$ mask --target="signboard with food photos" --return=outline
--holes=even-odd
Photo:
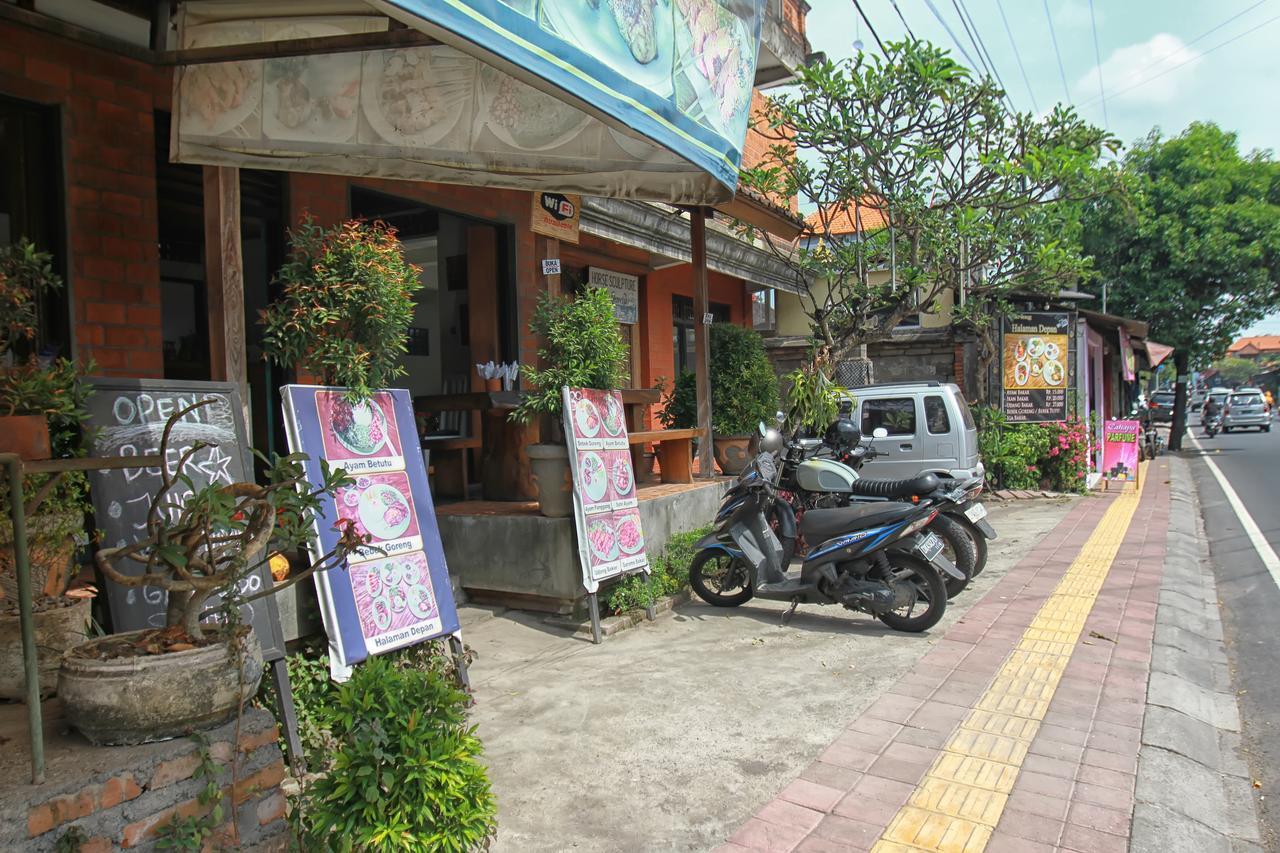
[[[324,498],[312,547],[313,559],[330,552],[337,543],[340,525],[349,524],[370,538],[367,546],[351,556],[346,565],[316,573],[315,580],[325,629],[330,639],[331,668],[336,676],[367,657],[457,632],[458,618],[416,431],[409,395],[405,390],[379,390],[366,402],[350,403],[343,388],[290,385],[282,388],[285,420],[291,450],[307,454],[306,473],[311,484],[323,483],[321,460],[348,473],[354,481],[337,491],[336,499]]]
[[[1002,342],[1003,410],[1009,423],[1053,422],[1066,420],[1068,411],[1069,367],[1070,315],[1066,313],[1023,313],[1006,317]]]
[[[565,430],[573,479],[574,502],[584,587],[589,594],[598,591],[600,581],[635,571],[649,571],[623,406],[620,392],[566,387],[563,391]]]

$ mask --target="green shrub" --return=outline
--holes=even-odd
[[[761,336],[753,330],[729,323],[718,323],[711,326],[709,335],[710,355],[709,385],[711,394],[713,429],[715,434],[725,436],[749,434],[755,430],[758,423],[772,418],[779,407],[778,381],[764,348]]]
[[[658,420],[665,429],[693,428],[697,426],[696,376],[693,372],[683,371],[668,392],[663,382],[657,387],[665,393],[662,410],[658,413]]]
[[[674,534],[668,541],[660,556],[651,556],[651,573],[647,576],[640,574],[628,576],[605,593],[605,606],[608,611],[617,614],[647,607],[650,601],[679,592],[688,586],[688,567],[694,555],[696,543],[712,530],[711,525],[692,531]]]
[[[483,746],[466,723],[467,696],[437,671],[402,667],[376,656],[357,666],[351,679],[338,687],[331,704],[319,710],[335,741],[332,769],[315,780],[306,791],[300,818],[304,848],[343,851],[441,851],[457,853],[479,849],[494,831],[496,807],[484,767],[479,760]]]
[[[1072,417],[1065,423],[1043,423],[1009,424],[1003,413],[996,407],[975,408],[975,417],[979,430],[979,451],[986,470],[986,477],[991,487],[1009,489],[1038,489],[1045,479],[1051,488],[1059,491],[1083,493],[1086,489],[1089,439],[1086,424]]]

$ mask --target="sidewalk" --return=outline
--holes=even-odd
[[[1221,639],[1216,610],[1186,549],[1194,544],[1195,517],[1186,499],[1170,532],[1170,461],[1166,457],[1146,466],[1144,491],[1107,494],[1080,502],[906,675],[848,725],[810,765],[742,825],[720,849],[729,853],[751,850],[821,853],[825,851],[945,851],[1122,853],[1133,850],[1250,850],[1257,833],[1246,781],[1231,773],[1229,740],[1212,768],[1220,733],[1238,729],[1233,698],[1224,688],[1212,645]],[[1160,592],[1170,542],[1178,553],[1176,591]],[[1161,636],[1161,665],[1152,672],[1153,639]],[[1204,672],[1195,671],[1194,659],[1205,660]]]

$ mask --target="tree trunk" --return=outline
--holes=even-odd
[[[1187,381],[1189,377],[1189,359],[1187,354],[1180,350],[1174,352],[1174,360],[1176,375],[1174,410],[1168,447],[1172,451],[1178,451],[1182,449],[1182,440],[1186,425],[1186,420],[1188,397]]]

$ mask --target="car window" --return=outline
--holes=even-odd
[[[1175,394],[1162,393],[1158,393],[1153,396],[1154,401],[1162,405],[1169,405],[1173,403],[1175,398]]]
[[[862,401],[860,405],[862,413],[862,431],[864,435],[871,436],[877,428],[884,427],[890,436],[907,436],[914,435],[916,431],[916,419],[915,400],[911,397],[903,398],[886,398]]]
[[[1261,395],[1253,394],[1236,394],[1231,396],[1230,401],[1230,405],[1261,405],[1263,402]]]
[[[976,430],[976,425],[972,413],[968,405],[962,399],[959,400],[961,413],[964,426],[966,430]]]
[[[950,419],[948,415],[943,397],[939,395],[929,395],[924,398],[924,410],[927,430],[931,434],[937,435],[950,433],[951,429]]]

